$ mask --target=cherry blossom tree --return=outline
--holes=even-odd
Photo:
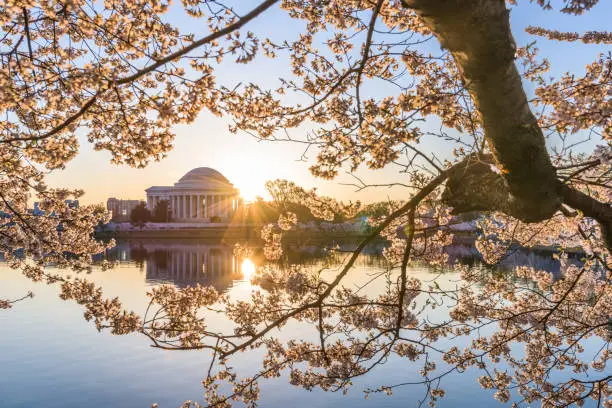
[[[508,14],[528,0],[354,0],[350,1],[266,0],[245,11],[242,4],[209,0],[182,0],[182,12],[202,22],[203,34],[186,33],[169,17],[167,1],[10,1],[0,6],[0,107],[4,117],[0,125],[0,199],[2,252],[12,266],[30,278],[62,285],[62,298],[78,301],[98,328],[121,334],[137,331],[149,337],[155,346],[171,349],[209,349],[214,359],[204,383],[208,405],[227,406],[235,399],[254,405],[258,397],[258,380],[289,370],[291,383],[308,389],[347,390],[352,379],[373,370],[392,354],[420,363],[425,402],[432,404],[444,396],[443,377],[472,366],[482,371],[480,383],[500,400],[556,406],[581,405],[588,397],[610,407],[611,274],[612,210],[610,206],[611,56],[603,53],[580,74],[568,72],[555,79],[545,76],[551,66],[533,44],[515,44]],[[345,169],[398,167],[407,199],[389,205],[389,214],[370,220],[376,227],[332,276],[295,266],[280,268],[273,261],[254,276],[262,290],[254,291],[251,301],[236,301],[209,288],[153,288],[150,306],[143,318],[123,309],[118,299],[108,300],[90,281],[44,270],[49,263],[79,271],[91,268],[91,256],[105,248],[91,237],[91,230],[106,216],[102,207],[69,208],[64,201],[83,192],[46,187],[45,173],[61,168],[79,152],[78,131],[98,150],[110,151],[113,162],[139,166],[161,159],[172,148],[173,125],[192,122],[203,109],[232,119],[230,130],[250,133],[261,139],[300,142],[317,155],[311,173],[332,179]],[[485,263],[496,264],[513,244],[554,246],[563,265],[560,277],[524,267],[504,275],[477,272],[460,264],[452,265],[464,277],[460,286],[451,290],[429,285],[409,276],[408,267],[415,264],[447,265],[444,248],[453,240],[448,228],[455,214],[483,212],[477,246]],[[342,284],[362,250],[379,234],[391,241],[384,253],[391,269],[386,293],[373,299]],[[260,84],[220,84],[215,74],[225,64],[252,64],[259,57],[286,61],[291,73],[272,90]],[[314,216],[328,220],[336,214],[354,215],[359,205],[340,203],[285,181],[269,184],[285,201],[308,206]],[[269,33],[249,32],[249,24],[279,7],[301,29],[296,38],[278,41]],[[611,33],[551,31],[543,20],[541,27],[527,27],[529,35],[554,41],[609,45]],[[266,257],[272,260],[282,257],[283,234],[299,221],[294,213],[282,213],[277,223],[262,229]],[[267,350],[260,372],[244,379],[231,369],[230,356],[255,348]],[[319,341],[280,341],[274,330],[296,320],[314,326]],[[596,7],[597,0],[534,1],[550,13],[583,14]],[[229,334],[210,329],[200,310],[221,310],[236,326]],[[432,305],[443,303],[451,308],[448,319],[432,323],[427,316]],[[438,339],[471,337],[467,348],[439,348]],[[581,247],[585,254],[580,266],[567,262],[566,251]],[[599,342],[597,355],[584,357],[583,345],[586,340]],[[27,203],[35,196],[44,214],[28,214]],[[576,151],[576,139],[587,133],[595,142]],[[367,392],[388,392],[405,384],[384,384]],[[441,142],[446,152],[424,147],[429,139]],[[573,372],[566,380],[553,380],[558,371]],[[223,381],[233,385],[230,393],[221,392]],[[448,371],[437,370],[435,361],[447,363]],[[427,124],[434,118],[440,125],[436,132]],[[12,307],[14,301],[4,300],[0,308]],[[523,353],[515,354],[513,345],[521,345]],[[493,335],[479,334],[493,326]],[[546,139],[559,142],[547,148]],[[535,91],[527,94],[526,81]]]

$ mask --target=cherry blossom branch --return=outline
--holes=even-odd
[[[134,74],[113,80],[110,84],[117,86],[128,84],[133,82],[154,71],[162,66],[182,57],[191,51],[201,46],[212,42],[230,33],[239,29],[268,9],[280,0],[267,0],[233,23],[200,39],[185,47],[160,59],[154,63],[134,73]],[[63,122],[47,132],[41,135],[29,137],[21,137],[7,138],[0,140],[0,143],[10,143],[20,141],[30,141],[46,139],[61,132],[71,125],[86,113],[96,102],[99,97],[108,89],[102,87],[83,104],[79,110],[67,118]]]
[[[269,324],[263,329],[254,334],[250,339],[242,343],[230,351],[222,354],[223,358],[247,348],[260,338],[264,336],[269,332],[282,324],[289,319],[309,309],[318,307],[332,292],[338,285],[353,266],[358,257],[366,246],[371,242],[386,228],[397,218],[415,207],[435,189],[441,185],[447,178],[451,167],[433,179],[423,188],[419,191],[403,206],[391,214],[367,237],[361,241],[342,269],[321,295],[319,295],[316,301],[310,302],[295,309]]]

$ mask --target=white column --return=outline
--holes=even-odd
[[[182,195],[182,214],[181,218],[186,218],[187,210],[187,205],[186,195]]]
[[[186,218],[191,218],[191,196],[188,194],[186,197],[187,205],[187,209]]]
[[[204,258],[202,261],[202,273],[206,275],[208,275],[210,272],[208,266],[208,249],[205,249],[204,252]]]
[[[200,210],[201,204],[201,195],[197,194],[199,195],[196,195],[196,218],[199,219],[201,218]]]
[[[184,203],[184,213],[183,218],[189,218],[189,197],[188,195],[184,195],[183,197]]]
[[[186,213],[185,218],[190,218],[191,216],[191,197],[190,195],[186,195]]]
[[[221,195],[221,216],[222,218],[226,218],[227,217],[226,210],[226,204],[227,204],[225,195]]]

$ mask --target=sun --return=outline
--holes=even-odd
[[[242,197],[245,202],[254,202],[258,196],[262,196],[262,191],[255,186],[246,185],[246,186],[239,189],[240,191],[240,196]]]
[[[246,202],[254,202],[258,196],[266,198],[268,194],[265,188],[265,183],[266,179],[256,174],[249,174],[247,175],[241,175],[240,180],[237,180],[236,185],[240,191],[240,195],[244,200]]]
[[[251,165],[246,162],[237,162],[233,165],[231,178],[236,188],[238,188],[241,196],[245,202],[254,202],[258,196],[269,199],[269,195],[264,187],[267,180],[274,179],[273,172],[264,165],[255,166]]]
[[[255,264],[249,259],[247,258],[245,259],[244,259],[241,265],[241,271],[243,275],[243,279],[245,280],[249,280],[250,282],[251,277],[254,275],[256,268]]]

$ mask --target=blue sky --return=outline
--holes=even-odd
[[[110,153],[94,152],[83,137],[79,155],[67,165],[65,170],[54,172],[49,178],[49,185],[82,188],[87,192],[82,201],[89,203],[104,202],[109,197],[140,199],[145,197],[144,189],[152,185],[171,185],[193,167],[208,166],[219,170],[242,191],[247,199],[264,194],[264,181],[277,178],[290,179],[305,187],[317,187],[321,193],[347,200],[377,201],[389,198],[398,199],[406,196],[408,191],[400,189],[370,189],[355,194],[354,188],[338,184],[352,180],[344,174],[334,181],[326,181],[312,177],[308,170],[309,164],[299,160],[304,146],[280,142],[259,142],[247,134],[232,134],[227,130],[228,121],[203,111],[193,124],[176,126],[175,147],[163,161],[152,163],[144,170],[110,164]],[[526,0],[519,0],[519,7],[511,7],[511,20],[516,41],[521,46],[536,39],[542,54],[549,59],[552,67],[550,75],[558,76],[565,71],[572,71],[579,75],[584,71],[585,64],[595,60],[599,53],[612,51],[610,47],[592,45],[560,43],[533,37],[524,32],[525,26],[534,25],[565,31],[610,30],[612,14],[612,2],[603,0],[590,12],[582,16],[568,16],[556,11],[545,11]],[[253,65],[224,65],[224,69],[216,72],[219,81],[228,84],[253,82],[272,87],[277,85],[279,76],[289,77],[286,59],[272,60],[259,58]],[[267,12],[246,28],[257,33],[274,38],[294,38],[302,27],[301,22],[289,19],[282,10],[276,9]],[[359,170],[358,175],[370,183],[385,183],[402,180],[395,167],[377,171]],[[201,23],[177,12],[175,7],[168,16],[184,30],[198,32]],[[239,10],[251,9],[257,1],[241,1]],[[308,129],[293,129],[292,134],[297,137]],[[425,140],[424,145],[435,151],[436,146]],[[555,1],[557,7],[562,1]],[[308,158],[315,159],[311,153]]]

